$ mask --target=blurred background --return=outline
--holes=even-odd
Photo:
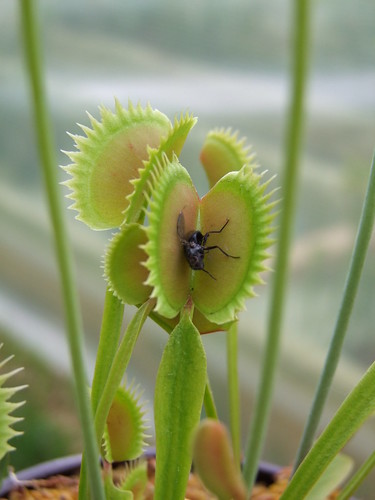
[[[172,0],[113,0],[89,2],[38,0],[47,87],[58,165],[70,163],[61,150],[73,150],[73,142],[65,132],[81,133],[76,123],[89,124],[86,111],[98,118],[98,105],[103,104],[113,109],[115,96],[126,107],[129,99],[158,108],[171,118],[187,110],[200,118],[183,149],[181,161],[189,170],[202,196],[209,187],[199,163],[199,152],[205,136],[212,127],[231,127],[247,138],[262,168],[279,175],[283,164],[285,126],[289,95],[290,47],[292,33],[291,2],[284,0],[191,0],[187,2]],[[283,345],[270,429],[263,459],[288,465],[293,459],[337,316],[375,143],[375,3],[371,0],[352,2],[348,0],[313,1],[311,55],[298,209],[293,242],[288,296],[283,329]],[[62,304],[37,150],[22,50],[18,1],[2,0],[0,22],[0,260],[0,341],[5,343],[0,358],[11,352],[17,355],[11,366],[25,366],[16,382],[27,383],[24,434],[13,443],[21,450],[10,455],[16,469],[51,457],[82,450],[69,375],[70,365],[64,334]],[[337,375],[322,427],[375,357],[374,243],[373,239]],[[77,275],[85,324],[88,373],[92,372],[105,291],[101,262],[110,232],[94,232],[74,219],[75,213],[66,211],[75,254]],[[240,319],[240,366],[243,436],[245,442],[259,375],[269,308],[269,287],[260,287]],[[142,385],[150,419],[155,375],[167,336],[150,321],[140,337],[128,375]],[[205,336],[210,375],[221,418],[228,421],[225,364],[225,333]],[[360,464],[373,450],[375,434],[372,421],[354,438],[347,450]],[[127,323],[133,312],[129,307],[124,317]],[[68,191],[61,186],[62,198]],[[280,184],[282,175],[273,184]]]

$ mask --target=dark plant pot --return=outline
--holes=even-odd
[[[6,479],[3,482],[0,492],[0,498],[8,495],[11,490],[17,487],[18,482],[27,481],[34,479],[46,479],[52,476],[59,475],[64,475],[68,476],[80,473],[79,472],[81,461],[81,455],[79,454],[56,459],[33,466],[16,473],[16,475],[11,475]],[[276,475],[280,469],[280,467],[266,462],[261,462],[257,476],[257,481],[267,485],[272,484]],[[155,450],[151,449],[144,453],[146,458],[150,458],[155,456]]]
[[[6,495],[17,486],[18,482],[27,481],[34,479],[44,479],[59,474],[68,476],[79,472],[81,461],[81,454],[77,454],[44,462],[20,471],[15,473],[15,475],[12,474],[3,481],[0,491],[0,498]]]

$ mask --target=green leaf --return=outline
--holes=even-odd
[[[369,369],[357,385],[350,393],[344,401],[337,412],[296,471],[290,483],[282,496],[283,500],[302,498],[309,492],[332,461],[351,437],[356,433],[361,426],[375,411],[375,363],[373,363]]]
[[[156,312],[168,318],[175,318],[190,294],[198,310],[211,322],[219,324],[235,321],[237,311],[244,308],[245,299],[254,295],[253,286],[262,282],[259,273],[267,269],[263,263],[269,256],[267,249],[273,241],[269,238],[273,216],[270,211],[274,204],[268,202],[272,193],[264,193],[270,181],[261,184],[262,175],[255,174],[249,165],[244,166],[240,171],[229,173],[218,182],[201,201],[198,196],[189,175],[175,157],[171,163],[165,155],[156,174],[149,209],[149,225],[146,230],[149,240],[144,248],[149,257],[145,264],[150,271],[146,284],[154,287],[151,296],[157,299]],[[203,234],[214,231],[220,234],[210,234],[205,247],[214,247],[203,256],[206,273],[199,270],[193,272],[185,257],[181,239],[199,229]],[[182,237],[177,230],[177,221],[180,214],[183,215],[184,225]]]
[[[346,478],[350,473],[353,467],[353,459],[346,455],[338,454],[330,464],[307,496],[305,500],[320,500],[328,497]]]
[[[113,480],[112,467],[108,464],[104,463],[103,471],[104,483],[105,492],[106,500],[133,500],[134,497],[132,491],[126,491],[117,487],[114,483]]]
[[[124,220],[123,212],[128,205],[127,196],[134,190],[131,181],[139,176],[139,171],[143,166],[143,160],[148,160],[148,147],[158,147],[163,136],[167,135],[171,128],[171,124],[168,118],[163,114],[149,106],[143,109],[139,104],[135,109],[129,101],[129,110],[124,109],[117,100],[115,113],[104,107],[100,108],[101,118],[100,122],[90,116],[92,128],[81,126],[86,136],[72,135],[78,151],[66,153],[74,163],[63,168],[73,177],[63,183],[73,191],[67,197],[75,201],[71,207],[79,212],[77,219],[81,220],[94,229],[108,229],[120,226]]]
[[[22,418],[12,416],[13,412],[24,404],[24,402],[10,402],[9,399],[13,397],[17,392],[25,388],[27,386],[9,387],[3,387],[6,381],[23,369],[19,368],[10,372],[1,374],[0,377],[0,460],[9,452],[15,449],[9,442],[10,440],[15,437],[23,433],[13,429],[13,425],[22,420]],[[14,357],[10,356],[2,361],[0,364],[0,370]],[[0,344],[0,350],[1,348],[3,344]]]
[[[250,154],[250,147],[245,146],[245,139],[238,139],[238,132],[232,133],[231,129],[215,129],[208,134],[203,145],[200,155],[200,159],[209,180],[211,188],[220,178],[232,171],[237,171],[247,164],[255,168],[254,155]]]
[[[104,273],[114,294],[126,304],[137,305],[146,301],[151,293],[151,287],[144,285],[149,273],[142,263],[146,261],[147,255],[141,247],[147,242],[147,237],[143,227],[138,224],[132,223],[123,225],[120,232],[115,235],[110,244],[105,256]]]
[[[217,280],[213,280],[207,273],[195,272],[192,286],[192,295],[195,306],[211,321],[219,324],[234,320],[238,311],[244,309],[246,299],[255,295],[252,286],[263,283],[259,273],[267,269],[263,262],[269,257],[267,250],[273,241],[268,237],[272,230],[271,223],[273,219],[271,212],[273,204],[268,202],[270,195],[264,193],[270,181],[261,184],[262,175],[256,174],[250,166],[246,165],[240,171],[227,174],[202,198],[200,208],[200,229],[203,234],[209,231],[218,230],[229,220],[222,232],[210,235],[207,245],[218,246],[227,253],[238,258],[234,259],[226,256],[218,249],[210,251],[205,258],[205,267]]]
[[[143,226],[134,223],[123,225],[120,232],[115,235],[109,245],[105,258],[104,269],[104,273],[109,283],[109,288],[114,294],[117,297],[125,303],[135,305],[145,302],[151,294],[152,288],[144,284],[148,279],[149,273],[144,264],[148,257],[143,248],[147,241],[147,237]],[[211,322],[196,309],[193,315],[193,323],[202,334],[225,330],[230,326],[230,322],[221,325]],[[168,318],[161,316],[157,313],[153,312],[154,319],[162,326],[170,331],[176,326],[179,320],[179,314],[172,318]],[[185,294],[182,300],[186,300]],[[176,249],[179,253],[181,248]]]
[[[2,482],[8,477],[9,473],[10,462],[9,458],[9,454],[7,454],[1,459],[0,460],[0,490],[2,486]]]
[[[100,333],[100,337],[96,355],[95,366],[91,390],[91,399],[92,411],[95,414],[99,400],[108,377],[108,374],[116,352],[121,334],[124,312],[124,304],[107,288],[105,297],[101,328]]]
[[[149,225],[146,229],[149,241],[144,248],[149,257],[145,264],[150,272],[146,284],[154,287],[151,296],[157,299],[156,311],[167,318],[174,318],[180,311],[187,299],[190,291],[190,281],[191,275],[190,268],[184,256],[177,232],[177,220],[180,212],[184,209],[185,223],[187,230],[196,227],[197,222],[199,198],[191,179],[185,168],[181,166],[176,157],[170,163],[167,157],[163,157],[163,161],[158,166],[158,174],[153,193],[153,198],[150,203],[149,218]]]
[[[98,404],[95,416],[95,428],[98,444],[100,444],[104,431],[107,417],[111,407],[112,402],[126,370],[137,339],[143,325],[154,305],[153,301],[148,301],[139,308],[136,312],[128,326],[121,341],[114,359],[111,366],[105,386]]]
[[[133,494],[134,500],[144,500],[145,496],[144,494],[148,483],[147,464],[147,460],[139,463],[135,466],[130,466],[129,470],[126,471],[126,475],[124,481],[120,484],[120,489],[125,490],[131,491]]]
[[[206,358],[198,330],[193,325],[186,311],[181,318],[180,322],[171,334],[168,342],[164,351],[157,376],[155,391],[155,422],[157,459],[155,485],[155,500],[177,500],[185,498],[185,492],[191,465],[191,443],[192,433],[199,422],[206,382]]]
[[[186,114],[185,116],[181,115],[180,120],[175,119],[174,126],[170,131],[167,137],[163,138],[158,148],[153,149],[149,148],[149,159],[144,162],[144,166],[139,172],[139,178],[134,179],[132,182],[134,189],[128,197],[129,204],[124,214],[126,222],[138,222],[146,205],[145,199],[145,195],[150,195],[151,183],[153,176],[158,172],[158,167],[162,161],[164,155],[171,161],[174,155],[179,156],[182,150],[184,144],[190,131],[198,120],[191,115]]]
[[[247,495],[246,488],[243,482],[239,467],[237,467],[230,442],[229,435],[225,426],[217,420],[211,419],[205,419],[200,424],[194,436],[194,466],[203,482],[205,486],[221,500],[246,500]]]
[[[106,453],[106,460],[110,462],[117,462],[139,458],[141,456],[144,444],[145,432],[144,411],[139,401],[139,397],[135,389],[130,385],[129,387],[121,386],[117,389],[108,414],[106,422],[106,427],[104,435],[104,446]]]

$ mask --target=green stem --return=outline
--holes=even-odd
[[[120,337],[124,311],[124,304],[107,288],[105,299],[102,323],[98,348],[92,385],[91,398],[91,402],[94,414],[95,413],[107,379],[119,342]]]
[[[239,468],[241,456],[240,441],[240,416],[239,412],[240,404],[238,370],[238,323],[236,322],[230,326],[226,337],[227,343],[227,354],[228,376],[229,399],[230,417],[230,425],[233,451],[235,462]]]
[[[275,273],[270,308],[267,336],[266,350],[263,361],[261,379],[252,426],[246,452],[246,457],[244,469],[244,478],[249,490],[254,482],[268,423],[279,350],[281,328],[285,299],[286,280],[288,271],[288,260],[292,229],[294,220],[299,161],[303,128],[303,110],[307,72],[309,37],[309,0],[294,0],[294,26],[295,30],[293,48],[293,77],[292,100],[289,112],[289,120],[287,132],[284,174],[284,193],[282,199],[280,227],[276,256]]]
[[[366,478],[371,471],[375,468],[375,450],[358,470],[347,484],[340,492],[336,500],[346,500],[350,499],[355,492],[356,492],[358,488]]]
[[[98,348],[91,391],[91,405],[94,416],[107,379],[109,371],[116,353],[120,337],[124,310],[124,304],[114,296],[111,291],[107,289],[105,298],[103,315]],[[88,499],[87,469],[85,453],[83,453],[82,457],[79,487],[79,500]]]
[[[149,300],[139,308],[130,322],[125,332],[109,370],[108,376],[99,402],[95,416],[95,427],[97,443],[100,443],[104,432],[105,424],[114,396],[128,365],[134,347],[140,331],[144,323],[155,304],[153,300]]]
[[[375,212],[375,153],[374,155],[371,167],[367,191],[358,228],[358,231],[341,303],[333,335],[329,349],[309,416],[298,452],[294,470],[296,470],[311,447],[316,432],[332,381],[340,356],[344,340],[357,292],[374,224]]]
[[[66,313],[68,337],[80,418],[87,460],[89,478],[91,490],[95,499],[104,499],[104,494],[100,471],[98,447],[96,443],[92,416],[87,386],[83,355],[83,331],[77,291],[74,283],[72,257],[72,252],[68,242],[67,232],[64,221],[60,194],[58,190],[57,163],[55,158],[52,134],[53,129],[47,108],[40,56],[40,47],[38,37],[39,30],[34,6],[35,2],[31,0],[20,0],[21,12],[25,54],[33,100],[37,138],[49,205],[50,215],[54,231],[57,258],[61,279],[62,291]]]
[[[120,304],[116,302],[114,296],[108,291],[107,293],[103,318],[102,330],[101,334],[105,337],[110,338],[114,345],[108,347],[107,354],[115,354],[110,358],[110,362],[106,369],[106,378],[101,374],[97,380],[103,385],[98,393],[99,399],[93,403],[95,406],[95,426],[97,442],[100,443],[104,432],[106,420],[116,391],[126,370],[129,361],[135,344],[143,324],[150,312],[154,306],[154,302],[151,300],[147,302],[140,307],[129,324],[118,348],[115,353],[118,343],[117,335],[104,330],[111,325],[117,330],[121,327],[121,321],[122,317]],[[86,470],[85,455],[83,455],[82,460],[79,493],[79,500],[85,500],[89,498],[88,493],[88,487],[86,477]],[[107,348],[103,347],[103,351],[99,354],[103,361],[108,357],[103,355]]]
[[[207,418],[211,418],[217,420],[218,420],[218,415],[214,399],[212,390],[209,379],[207,374],[206,383],[206,384],[203,404],[204,402],[204,407],[206,415]]]

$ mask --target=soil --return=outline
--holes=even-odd
[[[8,496],[0,499],[17,500],[30,500],[34,499],[43,500],[78,500],[78,486],[79,476],[78,475],[68,476],[58,475],[45,479],[26,481],[22,481],[16,489],[10,492]],[[251,495],[251,500],[278,500],[286,487],[291,470],[290,468],[283,468],[274,476],[274,482],[270,484],[262,483],[256,484]],[[207,491],[197,476],[192,473],[189,478],[189,481],[186,493],[186,500],[214,500],[218,498]],[[147,489],[145,493],[144,500],[152,500],[153,496],[155,465],[155,459],[151,457],[148,461],[148,473],[149,481]],[[124,473],[124,468],[119,467],[114,472],[115,482],[121,480],[121,477]],[[332,494],[326,500],[333,500],[337,498],[337,494]]]

